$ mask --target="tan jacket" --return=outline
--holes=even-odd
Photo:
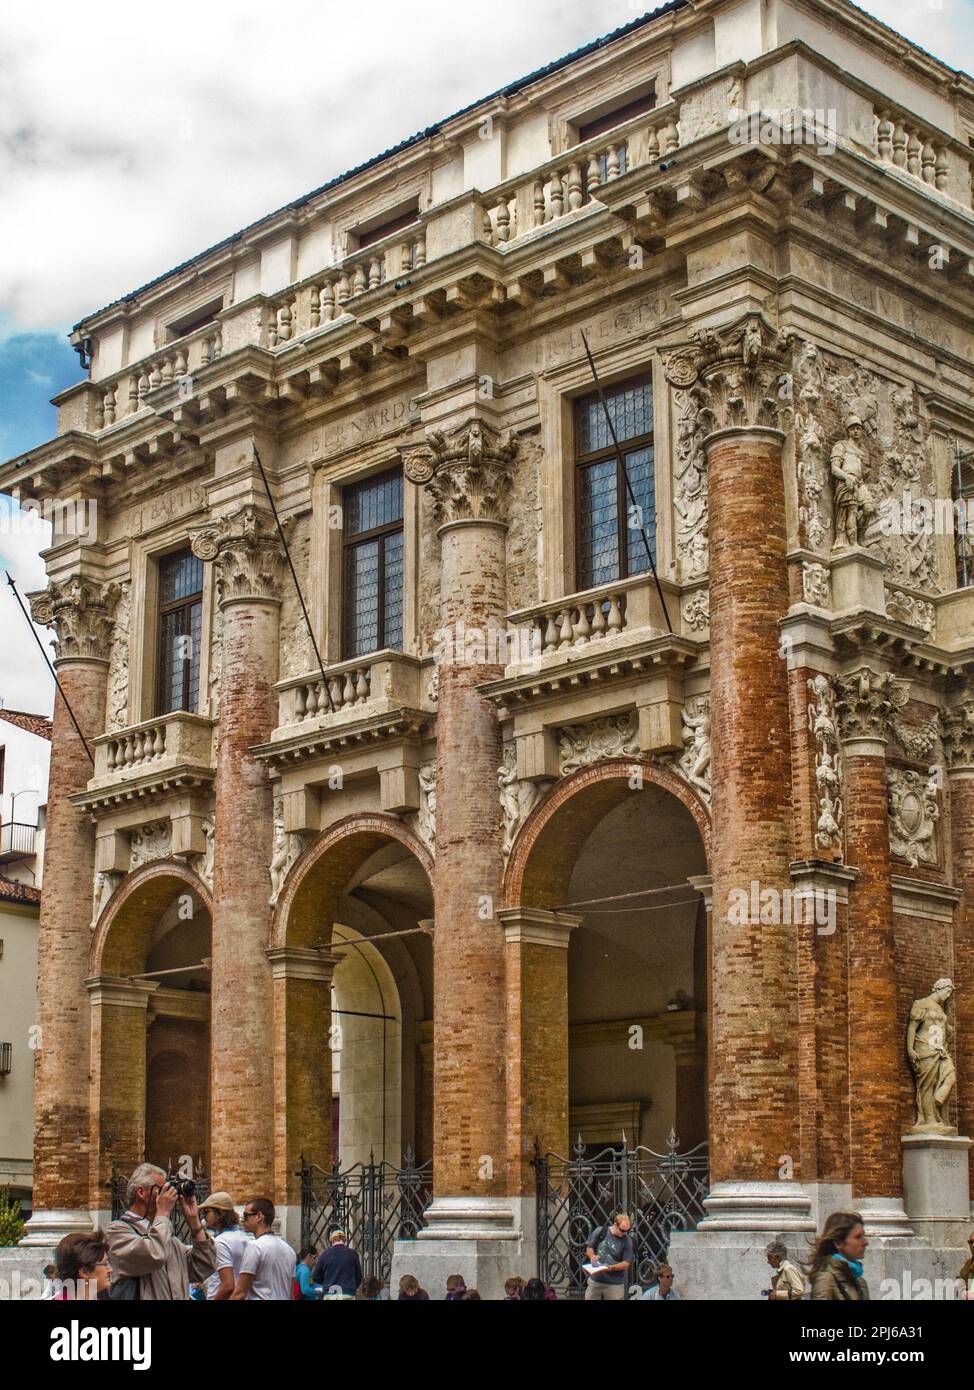
[[[790,1261],[784,1260],[773,1274],[771,1279],[772,1299],[783,1300],[801,1300],[805,1291],[805,1281],[801,1273]]]
[[[857,1279],[850,1267],[842,1261],[830,1258],[823,1267],[813,1276],[811,1296],[813,1300],[860,1301],[869,1299],[868,1285],[864,1279]]]
[[[171,1221],[167,1216],[157,1215],[150,1226],[146,1219],[117,1220],[110,1223],[106,1232],[113,1282],[124,1277],[140,1277],[140,1299],[173,1301],[186,1300],[189,1296],[189,1284],[205,1281],[216,1269],[216,1252],[213,1240],[207,1232],[206,1241],[194,1241],[191,1247],[175,1239]]]

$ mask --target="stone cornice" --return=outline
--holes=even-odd
[[[627,642],[620,638],[590,644],[581,656],[572,652],[561,659],[494,681],[484,683],[477,688],[502,714],[511,709],[554,700],[588,686],[613,686],[630,684],[639,678],[667,669],[681,670],[697,662],[708,643],[668,634]]]
[[[37,625],[53,627],[56,635],[55,649],[58,660],[79,659],[107,661],[113,630],[112,615],[120,594],[119,585],[103,584],[73,574],[62,582],[51,581],[47,589],[27,595],[33,620]]]
[[[397,710],[342,723],[333,728],[320,724],[291,737],[256,746],[250,750],[255,758],[264,762],[273,774],[302,763],[323,759],[364,747],[394,742],[407,738],[416,738],[425,733],[435,717],[416,709],[402,708]]]
[[[71,797],[72,803],[86,810],[97,818],[123,807],[130,807],[134,804],[162,801],[169,796],[189,793],[209,795],[215,779],[215,770],[195,764],[184,763],[171,766],[135,778],[118,775]]]
[[[222,517],[216,522],[190,531],[191,549],[196,558],[216,564],[221,607],[243,601],[280,601],[286,570],[286,557],[271,514],[247,502],[232,513]]]

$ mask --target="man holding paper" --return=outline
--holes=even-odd
[[[614,1215],[608,1224],[596,1229],[590,1237],[587,1246],[587,1263],[582,1266],[588,1276],[585,1301],[608,1300],[624,1300],[626,1272],[634,1259],[634,1245],[629,1233],[631,1223],[628,1214],[620,1211]]]

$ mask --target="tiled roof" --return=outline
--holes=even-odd
[[[0,874],[0,902],[9,902],[39,904],[41,900],[41,890],[33,886],[19,883]]]
[[[151,288],[186,269],[196,262],[233,244],[252,230],[282,213],[302,207],[313,199],[400,152],[437,134],[444,125],[496,98],[512,96],[528,86],[667,14],[676,12],[687,7],[689,0],[670,0],[658,8],[544,66],[500,89],[471,103],[449,116],[294,200],[176,266],[138,288],[85,317],[74,326],[73,332],[89,319],[97,316],[118,304],[132,301]]]
[[[25,730],[50,741],[52,737],[52,720],[42,715],[0,708],[0,718]]]

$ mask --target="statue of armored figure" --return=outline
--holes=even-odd
[[[956,1133],[956,1129],[945,1121],[945,1108],[956,1083],[956,1071],[946,1046],[947,1018],[944,1007],[952,995],[954,987],[951,979],[943,978],[935,983],[929,996],[915,1001],[911,1008],[907,1037],[907,1051],[914,1074],[916,1091],[916,1122],[911,1132],[943,1135]]]
[[[835,545],[858,546],[867,520],[875,511],[872,496],[864,480],[866,464],[865,452],[862,445],[863,425],[861,418],[851,414],[845,421],[846,435],[834,444],[830,456],[830,463],[835,495]]]

